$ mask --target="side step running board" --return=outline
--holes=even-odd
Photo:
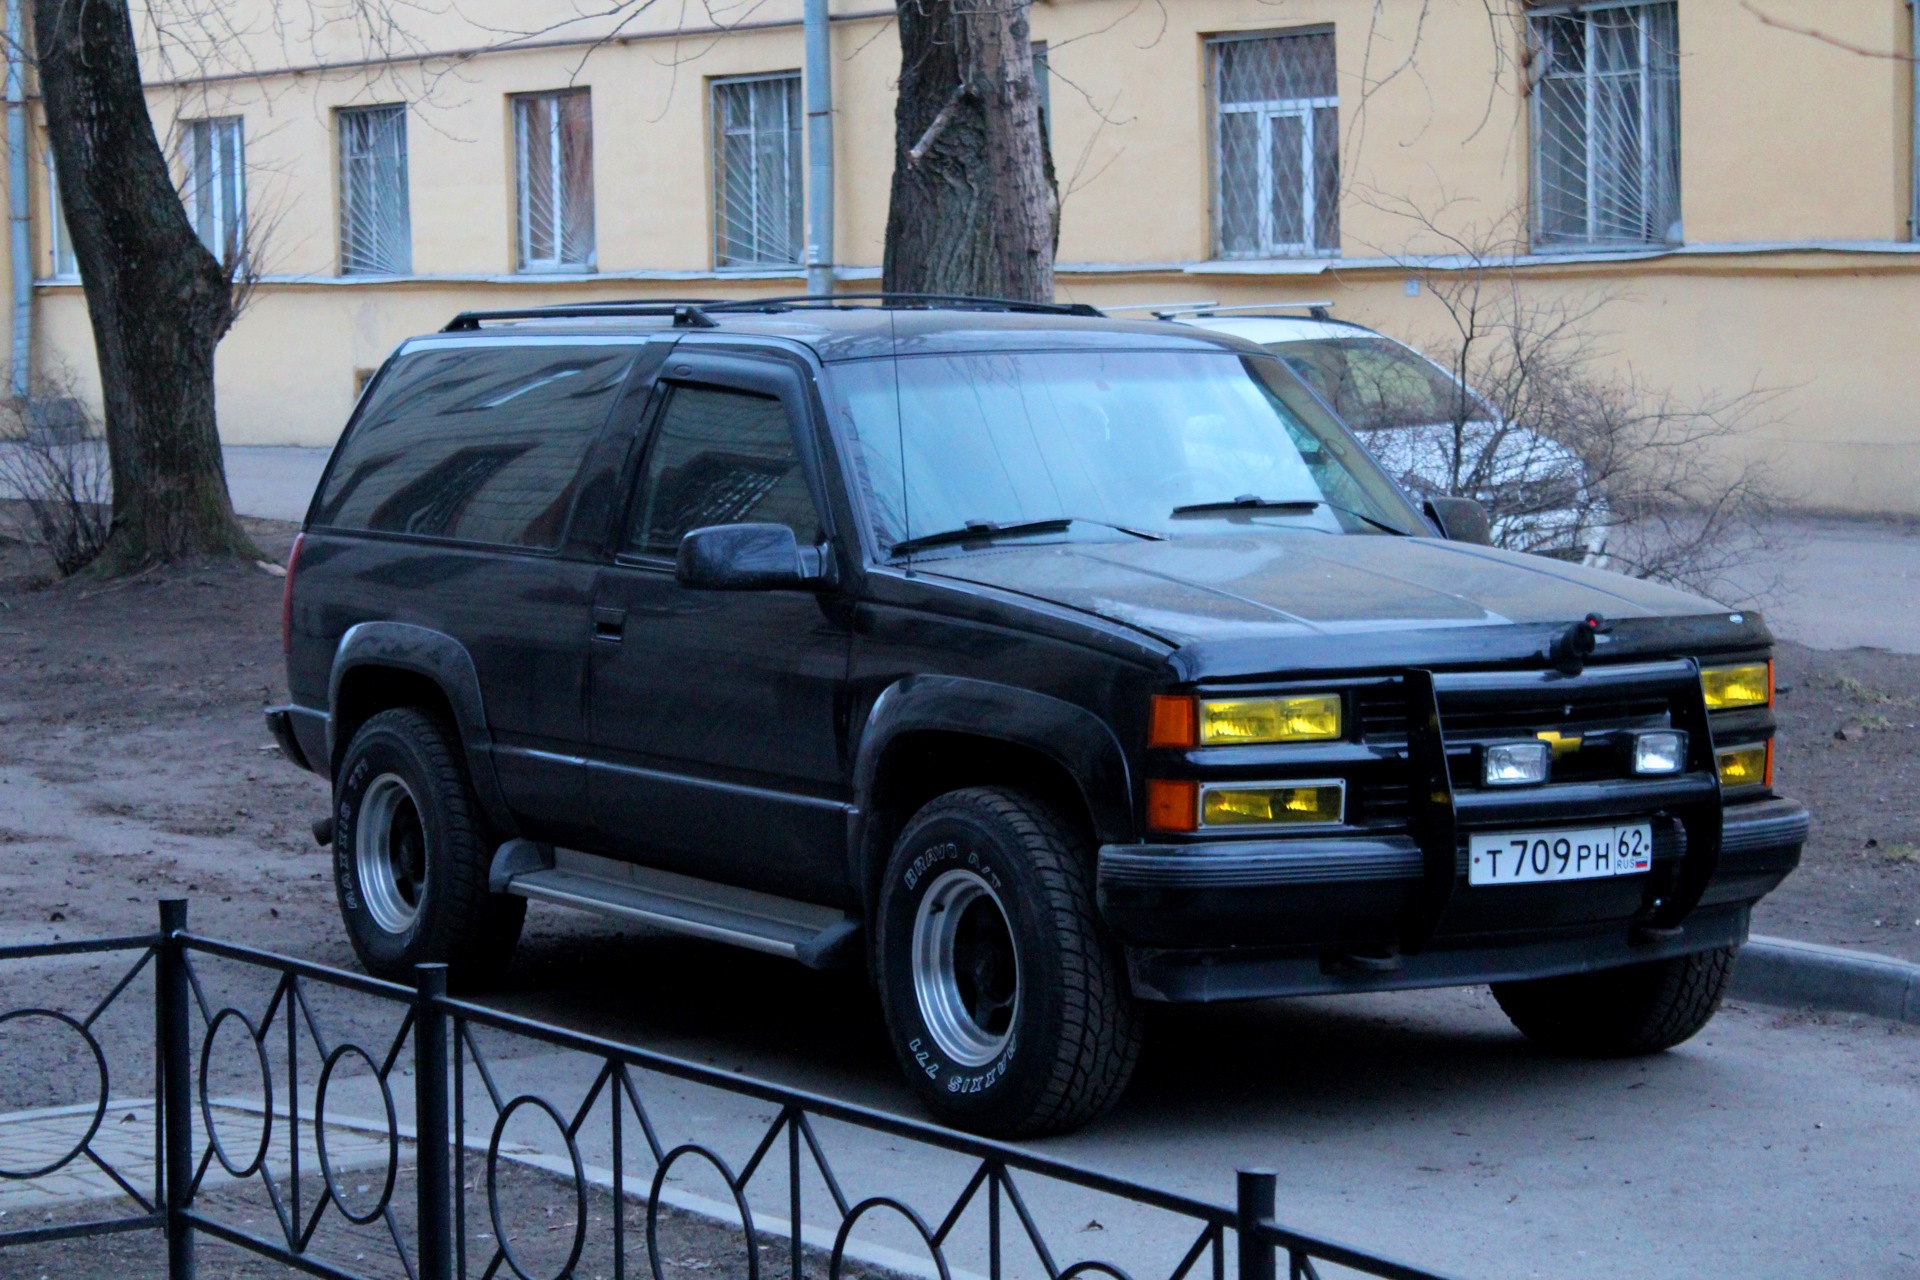
[[[490,882],[491,889],[794,959],[819,970],[859,961],[860,922],[840,910],[577,852],[515,839],[502,845],[495,857]]]

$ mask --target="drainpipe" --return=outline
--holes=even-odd
[[[6,0],[6,96],[11,273],[13,313],[9,390],[14,402],[24,405],[28,399],[31,346],[33,268],[30,237],[29,163],[22,59],[22,0]]]
[[[1911,178],[1909,227],[1909,239],[1920,240],[1920,0],[1908,0],[1911,36],[1909,54],[1912,130],[1910,141],[1910,164]]]
[[[833,293],[835,276],[834,257],[835,214],[834,209],[834,167],[829,0],[805,0],[804,15],[805,64],[804,81],[807,121],[808,180],[807,203],[808,216],[807,289],[810,294],[821,295]]]

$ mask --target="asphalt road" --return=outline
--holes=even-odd
[[[1491,1278],[1848,1276],[1854,1280],[1920,1275],[1920,1029],[1849,1017],[1823,1020],[1734,1004],[1691,1044],[1649,1060],[1591,1063],[1550,1058],[1527,1046],[1482,989],[1156,1010],[1143,1067],[1118,1112],[1085,1132],[1032,1145],[1055,1157],[1228,1204],[1237,1166],[1277,1169],[1283,1222],[1459,1275]],[[536,905],[517,990],[488,1001],[586,1031],[902,1114],[917,1114],[885,1045],[876,1009],[858,981],[690,940],[600,934]],[[1061,1257],[1104,1256],[1142,1277],[1165,1273],[1191,1236],[1160,1216],[1037,1184],[1025,1188]],[[902,1151],[901,1144],[828,1127],[826,1143],[851,1197],[886,1192],[939,1218],[967,1167]],[[773,1115],[767,1105],[645,1078],[664,1142],[698,1138],[741,1166]],[[503,1089],[538,1091],[569,1111],[583,1098],[591,1065],[544,1051],[498,1066]],[[582,1131],[587,1164],[611,1165],[602,1120]],[[784,1181],[763,1180],[757,1213],[785,1216]],[[557,1155],[558,1139],[532,1130],[511,1136]],[[723,1192],[693,1180],[684,1191],[717,1202]],[[970,1271],[983,1264],[963,1247],[952,1261]],[[830,1214],[802,1218],[825,1229]]]

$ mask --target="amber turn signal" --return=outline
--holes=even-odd
[[[1196,745],[1195,700],[1190,697],[1155,695],[1151,698],[1148,745],[1152,747],[1190,748]]]
[[[1175,832],[1191,832],[1198,828],[1198,784],[1191,781],[1182,781],[1151,779],[1146,783],[1147,825],[1152,830]]]

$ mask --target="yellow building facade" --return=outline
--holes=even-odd
[[[1226,306],[1311,301],[1419,346],[1442,335],[1446,319],[1418,279],[1459,267],[1445,236],[1514,239],[1498,266],[1544,297],[1610,295],[1597,335],[1606,360],[1682,397],[1766,387],[1780,394],[1731,452],[1770,461],[1795,500],[1813,509],[1920,516],[1920,429],[1912,348],[1920,329],[1920,243],[1916,243],[1913,19],[1904,0],[1723,0],[1490,6],[1470,0],[1035,0],[1031,36],[1045,47],[1047,122],[1063,197],[1058,296],[1106,307],[1207,300]],[[595,299],[778,295],[803,289],[802,0],[647,6],[589,25],[566,0],[463,0],[371,42],[346,24],[286,23],[269,0],[234,1],[236,35],[187,59],[155,52],[149,102],[176,160],[190,215],[212,244],[244,245],[262,278],[218,355],[221,432],[233,444],[331,444],[362,382],[397,342],[467,310]],[[888,4],[835,0],[831,30],[838,288],[877,289],[891,172],[897,45]],[[42,382],[64,376],[92,395],[92,346],[81,289],[65,255],[39,128],[32,131],[33,365]]]

